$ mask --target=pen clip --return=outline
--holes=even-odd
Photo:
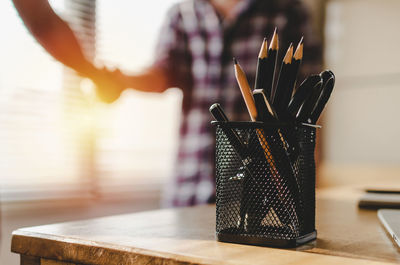
[[[300,124],[304,126],[313,127],[314,128],[318,128],[318,129],[323,127],[320,125],[315,124],[305,123],[301,122]]]

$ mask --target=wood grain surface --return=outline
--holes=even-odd
[[[170,209],[100,218],[89,220],[25,228],[14,231],[12,241],[12,251],[27,256],[33,256],[51,260],[85,264],[266,264],[387,264],[400,262],[400,254],[394,246],[379,223],[375,211],[361,210],[357,209],[357,200],[361,193],[359,190],[347,188],[321,190],[317,192],[317,221],[318,239],[308,244],[295,249],[281,249],[222,243],[215,240],[215,205],[176,209]]]

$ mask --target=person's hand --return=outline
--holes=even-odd
[[[119,69],[112,71],[106,68],[97,69],[96,74],[90,77],[96,86],[96,93],[100,100],[107,103],[111,103],[118,99],[122,92],[126,88],[125,81],[125,76]]]

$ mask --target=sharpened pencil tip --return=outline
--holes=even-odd
[[[286,64],[290,64],[292,62],[293,54],[293,46],[291,42],[284,58],[283,62]]]
[[[274,50],[275,50],[275,51],[279,49],[279,39],[277,31],[277,30],[276,26],[271,40],[271,41],[269,49]]]
[[[234,64],[238,64],[237,60],[234,56],[233,59]]]
[[[303,57],[303,38],[302,38],[299,43],[297,47],[293,57],[294,57],[295,60],[301,60]]]
[[[268,49],[267,40],[268,39],[264,38],[259,54],[258,58],[263,59],[268,57]]]

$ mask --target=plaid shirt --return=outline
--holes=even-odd
[[[304,7],[298,0],[242,0],[234,11],[236,19],[229,21],[223,20],[208,0],[189,0],[172,7],[160,35],[155,65],[162,68],[167,73],[170,87],[180,87],[183,91],[183,113],[181,121],[178,155],[173,181],[166,189],[164,204],[168,206],[185,206],[212,202],[215,198],[215,179],[214,175],[215,141],[214,129],[210,124],[211,116],[208,110],[212,104],[218,102],[224,109],[230,120],[250,120],[234,75],[232,57],[236,57],[247,74],[250,84],[254,84],[254,80],[259,50],[264,36],[271,38],[275,26],[279,29],[280,46],[281,50],[278,60],[282,60],[290,41],[297,43],[301,37],[305,36],[304,57],[302,66],[301,81],[305,74],[314,73],[319,73],[320,67],[321,49],[312,34],[309,16]]]

